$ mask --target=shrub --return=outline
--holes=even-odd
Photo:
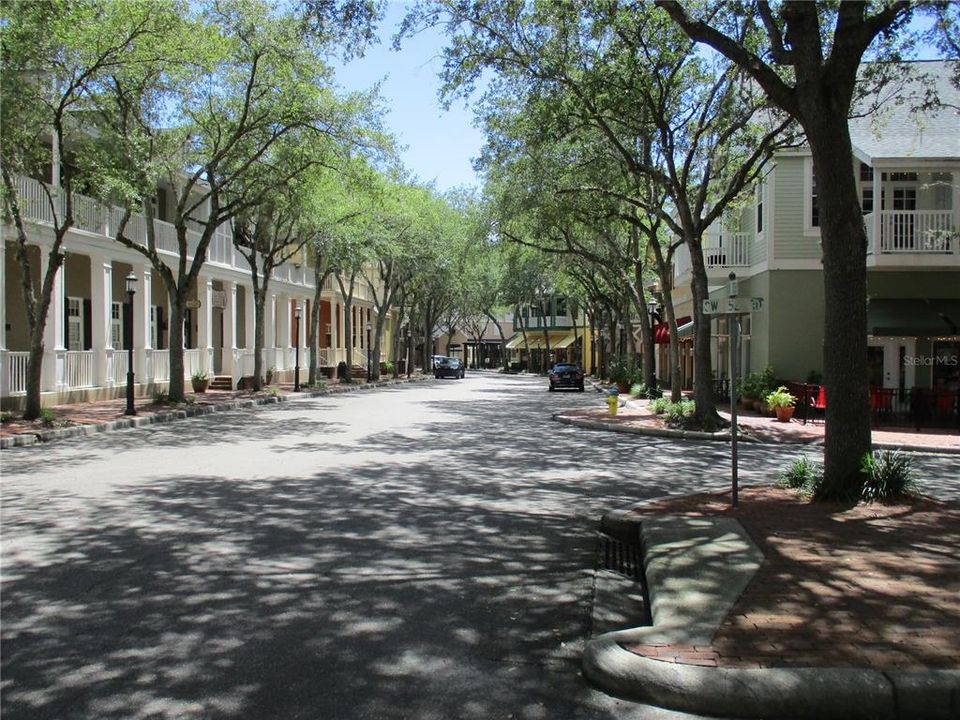
[[[383,373],[392,375],[395,370],[395,366],[393,362],[388,361],[381,363],[381,372]]]
[[[8,410],[3,410],[5,411],[0,411],[0,423],[8,423],[14,421],[14,416],[13,412]]]
[[[898,451],[877,451],[864,455],[861,464],[861,472],[863,476],[863,485],[861,491],[861,499],[870,502],[876,501],[884,502],[898,499],[912,494],[915,488],[912,463],[909,457]]]
[[[646,397],[648,390],[646,384],[642,382],[637,383],[633,384],[630,391],[630,395],[637,397]]]
[[[795,402],[794,398],[785,386],[780,386],[775,390],[766,395],[764,399],[768,407],[772,408],[776,408],[780,407],[785,408],[794,406]]]
[[[816,497],[822,485],[823,479],[822,465],[811,461],[805,457],[800,457],[794,461],[780,473],[777,484],[783,486],[798,490],[802,495],[809,498]]]
[[[651,407],[654,413],[660,414],[664,413],[671,404],[670,400],[661,396],[660,398],[654,399],[652,403],[651,402]]]
[[[668,402],[664,412],[667,414],[667,425],[675,427],[686,427],[693,418],[695,411],[695,402],[692,400],[681,400],[680,402],[674,403]]]
[[[55,420],[55,415],[53,411],[49,408],[42,408],[39,415],[39,419],[41,423],[44,427],[53,427]]]
[[[165,391],[161,390],[155,390],[152,394],[152,403],[156,405],[166,405],[170,403],[169,393]]]

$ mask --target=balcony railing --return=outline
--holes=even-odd
[[[957,254],[960,249],[959,234],[951,210],[881,210],[879,216],[880,241],[878,246],[875,240],[874,212],[863,217],[867,232],[869,252],[876,254]]]
[[[21,211],[25,220],[45,225],[54,225],[54,209],[58,220],[62,219],[65,209],[65,196],[61,188],[46,186],[54,199],[55,208],[52,208],[42,183],[24,176],[16,176],[16,188]],[[104,205],[95,199],[74,193],[74,229],[114,238],[124,212],[120,208]],[[222,225],[216,231],[207,250],[207,261],[249,272],[248,262],[233,247],[229,226]],[[175,227],[170,223],[160,220],[153,220],[158,252],[179,256],[179,246]],[[312,273],[304,273],[290,264],[285,264],[276,269],[274,276],[276,280],[312,287]],[[145,218],[139,214],[133,214],[128,220],[124,234],[138,244],[145,246],[147,241],[147,227]],[[194,257],[202,234],[195,229],[187,229],[187,258]],[[198,223],[192,222],[190,227],[197,227]]]
[[[712,233],[704,236],[702,246],[704,263],[707,270],[716,269],[742,267],[747,267],[751,265],[750,253],[751,233],[724,233],[718,234]],[[688,247],[682,246],[676,252],[674,256],[674,276],[678,278],[689,274],[693,268]]]

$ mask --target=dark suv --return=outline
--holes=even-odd
[[[458,358],[446,357],[438,357],[435,363],[434,370],[435,379],[439,379],[447,377],[451,377],[461,379],[465,376],[465,370],[462,363]]]
[[[549,381],[549,390],[553,391],[559,388],[565,388],[576,389],[581,392],[584,391],[584,374],[580,368],[575,364],[563,363],[557,363],[550,372]]]

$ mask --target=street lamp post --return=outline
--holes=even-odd
[[[371,382],[373,377],[372,370],[372,354],[370,345],[372,324],[370,321],[367,321],[366,326],[367,359],[367,383]]]
[[[131,271],[125,278],[127,298],[128,298],[127,328],[128,350],[128,362],[126,392],[126,408],[124,414],[133,416],[137,414],[134,405],[134,370],[133,347],[133,317],[134,311],[133,300],[136,290],[137,276]]]
[[[650,299],[647,304],[647,308],[650,319],[651,327],[651,334],[653,331],[657,306],[657,301],[654,299]],[[655,351],[652,366],[651,385],[650,390],[657,390],[656,365],[656,356]],[[654,337],[653,347],[656,348],[656,338]]]
[[[300,333],[301,305],[297,303],[294,310],[295,322],[295,374],[293,392],[301,392],[299,375],[300,371],[299,361],[300,355]]]

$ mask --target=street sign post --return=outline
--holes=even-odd
[[[735,385],[738,374],[739,344],[740,338],[740,316],[763,311],[764,299],[759,297],[749,298],[738,298],[738,283],[735,273],[731,272],[728,277],[728,297],[723,299],[708,299],[702,301],[702,312],[709,316],[724,316],[728,317],[730,355],[729,359],[730,371],[731,470],[732,492],[732,506],[738,507],[738,444],[736,394]]]

